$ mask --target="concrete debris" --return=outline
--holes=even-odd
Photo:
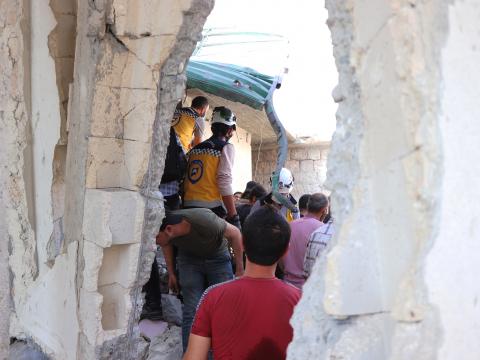
[[[182,358],[181,330],[181,328],[176,326],[172,326],[159,337],[156,338],[151,342],[148,355],[147,360],[178,360]]]
[[[176,295],[162,294],[162,308],[164,320],[168,322],[176,325],[181,326],[182,322],[182,305],[180,301]]]
[[[42,352],[38,346],[30,342],[20,341],[15,341],[10,347],[9,360],[49,360],[49,358]]]
[[[153,321],[148,319],[144,319],[139,322],[139,327],[140,335],[151,341],[153,339],[160,336],[162,334],[167,330],[168,326],[167,322],[161,321]]]

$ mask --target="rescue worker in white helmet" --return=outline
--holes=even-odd
[[[229,109],[223,106],[214,108],[211,123],[212,137],[195,146],[188,154],[188,160],[187,173],[184,183],[183,208],[208,208],[231,224],[240,228],[240,222],[236,211],[232,183],[232,174],[235,152],[234,146],[229,141],[236,129],[236,115]]]
[[[261,207],[265,205],[272,206],[289,222],[293,220],[298,219],[300,215],[299,211],[293,211],[289,209],[283,205],[273,196],[272,191],[263,198],[257,201],[253,206],[249,216],[250,216],[257,210]],[[290,194],[293,189],[294,182],[294,178],[290,170],[286,168],[282,168],[279,175],[279,179],[278,192],[282,195],[289,199],[290,202],[294,205],[298,204],[297,203],[296,199]],[[270,183],[272,186],[272,180],[270,177]]]

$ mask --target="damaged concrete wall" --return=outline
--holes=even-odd
[[[3,209],[3,222],[1,238],[1,245],[2,264],[8,264],[11,275],[3,272],[1,276],[2,284],[8,290],[12,285],[16,295],[11,304],[14,310],[21,308],[25,300],[24,295],[28,287],[32,285],[37,272],[37,265],[35,259],[35,249],[29,211],[31,207],[27,202],[27,195],[25,189],[24,170],[24,151],[27,146],[28,102],[29,88],[25,76],[28,72],[28,53],[26,46],[28,35],[24,21],[27,17],[28,10],[23,1],[7,0],[1,2],[0,25],[0,62],[2,66],[0,77],[0,158],[2,169],[0,173],[0,196]],[[19,328],[16,317],[11,318],[10,297],[12,292],[2,293],[0,320],[3,331],[9,324],[11,329]],[[2,282],[8,279],[8,285]]]
[[[324,183],[326,179],[327,167],[327,160],[329,149],[329,143],[317,144],[302,145],[296,144],[289,144],[288,156],[285,165],[293,173],[295,182],[292,195],[297,199],[304,194],[319,192],[325,192]],[[253,180],[259,182],[268,190],[270,187],[270,177],[275,168],[277,157],[277,150],[276,146],[268,145],[260,146],[256,144],[252,152],[253,176]]]
[[[55,64],[47,45],[48,37],[57,24],[47,0],[32,1],[30,9],[31,45],[30,53],[31,63],[31,109],[32,149],[33,157],[32,161],[33,171],[35,222],[34,228],[40,277],[48,270],[47,262],[50,257],[47,253],[48,243],[53,231],[52,196],[53,173],[52,169],[55,147],[60,137],[61,118],[60,113],[60,108],[55,71]]]
[[[66,228],[71,241],[77,239],[81,250],[77,273],[77,288],[79,292],[80,350],[89,356],[99,358],[135,358],[139,339],[136,324],[142,304],[141,287],[149,277],[154,239],[162,214],[161,199],[157,191],[161,176],[170,120],[177,102],[182,98],[185,82],[185,63],[193,50],[205,20],[213,4],[208,1],[193,0],[178,2],[166,1],[142,3],[134,1],[116,1],[91,4],[79,3],[75,71],[68,130]],[[85,165],[84,173],[70,165],[77,161]],[[72,214],[80,214],[81,220],[69,218]],[[76,209],[69,212],[69,204]],[[72,142],[78,145],[71,149]]]
[[[442,323],[442,340],[438,353],[438,359],[478,359],[480,355],[480,307],[478,303],[480,296],[480,287],[478,283],[480,268],[480,223],[478,219],[480,212],[480,189],[477,182],[480,177],[479,149],[478,142],[480,138],[480,111],[478,106],[479,90],[480,35],[478,19],[480,15],[480,7],[476,1],[457,1],[448,6],[449,33],[441,55],[442,67],[442,112],[439,122],[442,138],[444,156],[443,161],[444,172],[441,192],[442,206],[438,224],[438,233],[432,249],[427,258],[425,277],[431,302],[437,307]]]
[[[2,72],[2,166],[2,200],[6,205],[5,228],[11,247],[10,265],[14,310],[9,336],[34,340],[50,357],[60,359],[91,358],[135,358],[140,341],[136,324],[142,304],[141,287],[150,274],[154,239],[162,214],[161,194],[157,191],[161,176],[170,120],[176,104],[184,92],[185,64],[198,40],[205,20],[213,5],[213,1],[203,0],[144,2],[121,0],[86,2],[63,1],[44,0],[26,2],[10,1],[2,2],[2,61],[6,70]],[[3,313],[0,323],[8,325],[8,314]],[[11,299],[2,297],[2,310]],[[30,103],[31,124],[26,108]]]
[[[473,279],[479,276],[478,264],[478,245],[473,245],[478,226],[472,215],[479,211],[465,203],[465,217],[452,218],[455,211],[448,208],[460,198],[455,193],[461,187],[466,199],[479,198],[477,187],[469,181],[479,177],[478,167],[470,164],[480,151],[473,144],[478,137],[479,125],[475,119],[478,90],[469,84],[478,62],[478,5],[471,1],[450,5],[445,1],[389,1],[357,2],[345,1],[326,1],[335,57],[341,80],[332,95],[338,103],[337,127],[328,161],[327,185],[333,192],[333,210],[337,225],[337,233],[328,253],[317,262],[313,274],[304,287],[304,294],[292,321],[295,328],[294,340],[288,351],[290,359],[320,358],[371,359],[448,359],[452,358],[473,359],[477,357],[478,319],[478,287]],[[458,250],[460,259],[452,260],[452,254]],[[468,160],[456,161],[466,155]]]

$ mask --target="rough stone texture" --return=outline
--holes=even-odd
[[[328,192],[324,185],[327,169],[326,159],[329,151],[329,144],[313,144],[303,145],[291,144],[289,147],[288,156],[284,166],[293,172],[295,181],[292,195],[298,199],[302,195],[307,193],[324,192]],[[275,167],[277,154],[277,149],[267,146],[253,149],[252,154],[253,180],[261,183],[267,190],[270,188],[269,179]]]
[[[19,341],[15,341],[10,347],[10,351],[9,356],[2,357],[2,359],[17,360],[48,360],[48,357],[44,354],[41,351],[36,345],[29,342]]]
[[[162,195],[157,191],[163,169],[163,160],[168,139],[168,126],[176,104],[184,94],[185,64],[199,38],[203,24],[213,5],[213,1],[199,0],[144,2],[121,0],[78,2],[71,0],[41,0],[30,3],[31,15],[25,10],[23,1],[3,0],[1,4],[0,25],[0,61],[3,67],[0,77],[1,152],[0,192],[4,214],[0,228],[3,240],[0,253],[3,258],[0,277],[3,292],[0,301],[1,338],[8,341],[8,327],[11,336],[36,342],[52,358],[65,359],[86,358],[131,359],[142,355],[146,349],[136,326],[142,303],[141,288],[150,274],[154,239],[162,214]],[[5,351],[6,343],[1,342],[0,351]],[[10,323],[10,304],[14,309]]]
[[[2,215],[4,223],[0,234],[2,271],[0,277],[2,284],[2,289],[1,302],[0,322],[2,331],[2,342],[9,338],[4,336],[3,332],[11,320],[10,327],[18,330],[18,320],[15,315],[10,318],[10,284],[15,290],[15,297],[12,305],[15,310],[21,307],[25,301],[25,294],[28,287],[32,284],[37,271],[37,265],[35,259],[35,247],[32,230],[29,220],[29,209],[24,178],[24,153],[27,143],[27,132],[28,114],[26,97],[28,96],[24,87],[24,70],[26,66],[24,55],[24,46],[25,38],[22,32],[22,23],[25,19],[26,12],[22,1],[4,0],[0,4],[2,10],[0,14],[0,61],[2,68],[0,75],[0,201],[3,211]],[[9,264],[12,277],[6,272],[3,264]],[[6,350],[2,345],[2,351]]]
[[[61,196],[61,173],[55,172],[63,165],[59,162],[66,159],[59,154],[55,154],[56,146],[60,142],[62,122],[61,107],[58,86],[59,79],[55,77],[56,71],[55,61],[52,57],[53,48],[61,43],[51,36],[58,25],[47,0],[33,1],[30,7],[30,64],[31,114],[32,149],[33,187],[35,220],[32,224],[35,234],[39,272],[40,278],[46,273],[53,262],[56,254],[61,252],[58,246],[54,246],[51,242],[58,244],[62,242],[62,201],[54,201],[53,196]],[[74,43],[73,38],[68,45]],[[54,211],[57,217],[52,216]],[[54,180],[54,175],[59,176]],[[67,33],[66,28],[62,32]]]
[[[8,249],[8,238],[2,236],[8,232],[6,232],[5,217],[5,212],[3,206],[0,206],[0,359],[6,359],[9,351],[9,327],[10,323],[9,318],[11,311],[10,282],[10,277],[8,263],[8,258],[9,254]]]
[[[439,222],[439,232],[432,249],[427,258],[425,275],[430,300],[438,309],[443,327],[443,339],[438,352],[438,359],[460,358],[469,360],[478,359],[480,352],[480,307],[477,302],[480,297],[480,285],[478,287],[480,255],[480,223],[478,219],[480,212],[480,189],[478,185],[480,170],[478,140],[480,136],[479,108],[478,104],[480,73],[476,70],[480,59],[480,36],[478,18],[480,14],[480,9],[476,1],[457,1],[448,6],[449,34],[441,55],[442,67],[442,112],[439,123],[442,134],[444,157],[444,171],[443,182],[440,196],[443,200]],[[451,200],[456,204],[452,207]]]
[[[24,330],[42,349],[46,354],[54,358],[63,359],[75,358],[77,346],[78,323],[77,314],[77,297],[75,285],[75,277],[77,253],[77,242],[69,243],[66,252],[58,256],[52,268],[48,271],[31,286],[27,290],[25,303],[21,309],[17,309],[17,315]]]
[[[337,127],[329,157],[327,186],[333,191],[332,201],[337,233],[329,252],[316,266],[304,289],[303,297],[295,312],[292,322],[295,328],[294,340],[288,349],[289,359],[319,358],[372,359],[432,359],[436,357],[440,341],[440,322],[436,311],[427,298],[423,269],[425,259],[437,231],[442,152],[438,128],[440,73],[439,49],[443,46],[444,33],[438,29],[446,29],[446,2],[436,1],[417,2],[395,1],[356,2],[346,1],[327,1],[335,57],[340,76],[332,97],[340,104],[337,114]]]
[[[185,8],[182,21],[177,34],[177,40],[170,53],[160,70],[157,92],[157,102],[156,115],[153,130],[151,154],[149,161],[148,170],[143,180],[141,192],[146,198],[145,213],[144,217],[145,221],[142,239],[142,247],[140,255],[135,287],[132,292],[132,301],[134,308],[130,315],[127,336],[129,340],[127,347],[127,356],[133,357],[136,352],[133,334],[141,311],[141,290],[143,285],[149,277],[154,254],[152,246],[163,214],[161,198],[157,195],[164,164],[164,159],[171,118],[176,105],[184,92],[186,79],[185,70],[185,65],[192,53],[197,42],[200,38],[203,25],[213,6],[213,0],[193,0],[188,4],[183,4]]]
[[[147,360],[177,360],[182,358],[181,330],[181,328],[176,326],[172,326],[160,336],[152,340],[149,350]]]

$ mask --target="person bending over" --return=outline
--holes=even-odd
[[[232,248],[236,261],[236,275],[241,276],[243,272],[242,250],[241,235],[239,230],[214,214],[211,210],[203,208],[175,210],[167,214],[163,221],[156,239],[164,254],[169,275],[169,286],[175,293],[181,289],[184,301],[182,328],[182,340],[184,352],[187,346],[190,329],[200,297],[207,287],[233,278],[231,259],[227,246],[227,240]],[[179,282],[176,277],[175,265],[172,245],[176,246],[178,250],[176,261],[178,266]]]

